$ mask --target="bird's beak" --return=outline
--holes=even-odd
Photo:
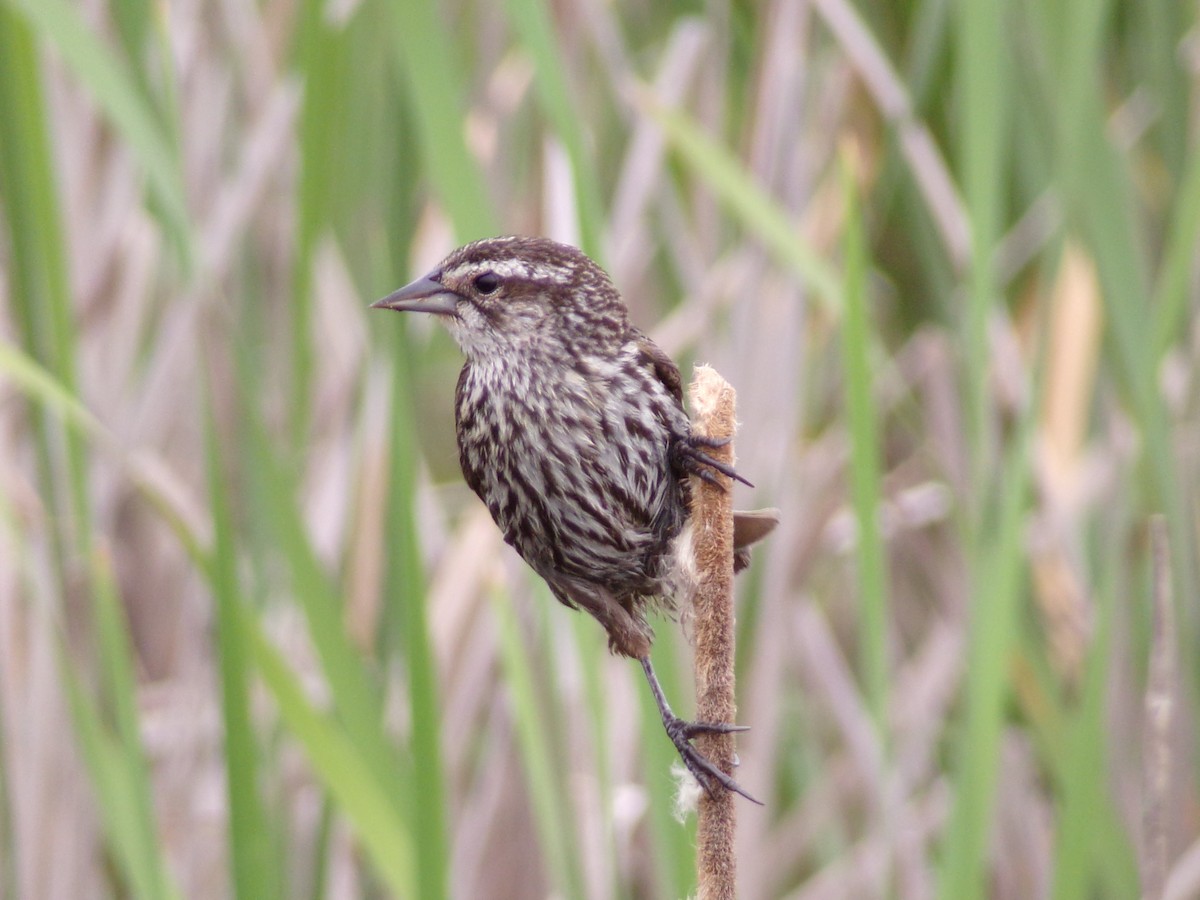
[[[432,276],[426,276],[403,287],[372,304],[369,308],[374,308],[422,312],[451,316],[455,314],[459,295],[448,289]]]

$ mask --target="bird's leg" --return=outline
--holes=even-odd
[[[725,446],[732,438],[714,439],[693,434],[673,441],[671,447],[673,462],[683,472],[696,475],[714,485],[720,487],[720,483],[711,470],[715,470],[750,487],[755,485],[736,472],[733,467],[712,457],[704,450]]]
[[[763,804],[744,790],[728,775],[723,772],[690,743],[691,739],[700,734],[722,734],[749,730],[748,726],[707,722],[688,722],[674,715],[665,697],[648,655],[643,655],[639,659],[660,712],[665,729],[689,771],[711,796],[713,792],[712,781],[716,781],[727,790],[737,793],[759,805]]]

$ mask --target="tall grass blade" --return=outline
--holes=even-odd
[[[35,45],[35,33],[17,11],[0,5],[0,187],[12,255],[6,275],[18,334],[31,356],[51,371],[70,393],[76,386],[76,361],[67,258],[40,65]],[[73,433],[63,438],[44,417],[42,409],[34,409],[34,432],[42,494],[64,525],[53,532],[58,571],[65,572],[73,537],[85,541],[90,537],[90,518],[81,447]],[[55,445],[62,439],[65,444],[65,456]],[[87,556],[86,544],[79,549]]]
[[[861,647],[862,673],[867,701],[881,735],[886,737],[889,675],[889,621],[886,562],[881,532],[882,501],[880,471],[880,447],[876,424],[877,412],[873,397],[873,376],[870,359],[872,344],[867,306],[867,279],[869,274],[864,231],[855,184],[848,162],[843,162],[842,178],[848,214],[844,246],[845,314],[843,318],[842,336],[847,411],[851,442],[851,486],[857,526],[856,550],[859,603],[862,626]]]
[[[535,66],[537,91],[543,108],[565,148],[571,163],[579,225],[581,248],[593,258],[601,259],[602,249],[600,242],[603,219],[601,194],[596,172],[596,166],[588,151],[577,100],[570,96],[564,74],[569,70],[560,52],[550,19],[550,13],[543,0],[508,0],[506,7],[509,19]]]
[[[963,192],[968,211],[971,234],[971,262],[965,314],[962,319],[963,361],[966,370],[965,400],[974,484],[989,484],[986,475],[993,464],[993,437],[988,430],[989,403],[987,378],[991,356],[987,341],[987,323],[997,296],[994,266],[994,252],[1001,226],[1002,198],[1006,183],[1005,151],[1009,146],[1006,79],[1007,53],[1003,15],[1006,5],[998,0],[972,0],[958,6],[958,48],[961,118],[959,122]]]
[[[1096,896],[1137,896],[1138,886],[1133,867],[1128,865],[1131,855],[1123,825],[1113,813],[1106,783],[1106,702],[1108,665],[1112,649],[1111,630],[1111,605],[1111,601],[1102,607],[1085,675],[1082,696],[1067,725],[1066,739],[1061,747],[1061,763],[1058,769],[1062,782],[1051,897],[1055,900],[1081,900]]]
[[[522,640],[518,622],[509,597],[497,592],[493,596],[492,608],[499,624],[500,647],[506,685],[513,704],[513,712],[535,815],[546,873],[557,892],[569,897],[584,896],[583,879],[579,866],[568,794],[559,776],[562,771],[552,752],[553,738],[546,717],[539,708],[535,676],[530,663],[530,652]]]
[[[404,354],[398,347],[393,356],[395,369],[391,413],[392,433],[387,455],[391,465],[387,519],[388,544],[385,564],[386,570],[387,602],[398,608],[400,646],[406,668],[411,718],[410,750],[412,759],[413,806],[419,811],[419,826],[413,829],[418,855],[421,896],[435,900],[448,895],[450,856],[446,820],[446,798],[441,737],[441,704],[438,675],[427,618],[425,584],[418,540],[420,529],[416,500],[418,464],[415,437],[409,424],[414,420],[410,399],[410,378]]]
[[[250,683],[251,661],[239,611],[245,606],[238,583],[236,540],[212,414],[206,421],[205,436],[209,494],[213,516],[214,536],[209,576],[216,603],[216,637],[221,679],[221,708],[225,747],[225,764],[231,882],[234,896],[242,900],[279,898],[285,895],[278,867],[273,824],[263,802],[259,754],[250,707]]]
[[[184,191],[179,157],[147,97],[138,87],[136,80],[84,22],[77,8],[59,0],[5,0],[8,7],[23,16],[37,33],[52,44],[106,116],[145,172],[150,188],[163,212],[165,224],[181,254],[184,269],[189,270],[194,260],[192,225]]]
[[[328,716],[313,708],[295,676],[253,618],[244,608],[238,606],[239,629],[245,637],[256,667],[275,700],[287,726],[300,742],[315,772],[336,800],[340,811],[345,815],[388,888],[397,897],[417,897],[417,866],[411,830],[392,802],[392,785],[377,778],[373,763],[353,737],[345,732]]]
[[[997,483],[1004,487],[996,501],[994,521],[983,523],[972,569],[971,621],[967,657],[971,663],[967,671],[963,730],[957,747],[953,805],[945,836],[939,894],[944,899],[986,897],[984,876],[998,773],[1010,655],[1015,636],[1021,591],[1023,518],[1030,481],[1029,454],[1031,412],[1026,420],[1007,455]]]
[[[499,223],[480,167],[468,152],[464,139],[465,92],[458,73],[464,70],[456,61],[462,50],[449,39],[445,24],[439,20],[438,5],[428,0],[388,4],[392,19],[392,33],[397,46],[395,59],[414,109],[422,164],[437,196],[454,225],[457,237],[463,241],[496,235]]]
[[[136,705],[136,692],[130,665],[132,656],[118,599],[105,561],[99,554],[93,558],[93,583],[97,589],[96,613],[105,699],[111,706],[112,724],[104,723],[100,713],[101,705],[86,689],[66,647],[60,648],[60,667],[66,688],[75,729],[99,804],[100,819],[120,870],[130,889],[139,897],[173,899],[179,894],[171,882],[154,818],[151,780],[141,744]]]
[[[409,763],[388,740],[384,732],[382,690],[369,673],[366,664],[346,634],[338,592],[316,557],[294,498],[294,487],[284,462],[275,454],[260,422],[251,414],[247,417],[252,469],[258,476],[265,513],[289,572],[292,589],[305,614],[310,637],[316,649],[333,698],[335,711],[360,755],[371,768],[373,779],[388,788],[383,794],[399,813],[405,811],[404,795]]]
[[[753,179],[737,160],[724,148],[703,133],[692,119],[681,112],[663,107],[646,93],[640,96],[641,105],[658,123],[668,141],[686,164],[714,193],[733,218],[748,232],[761,241],[779,264],[796,275],[801,281],[812,289],[828,310],[840,315],[844,304],[842,281],[833,269],[803,237],[789,216]]]

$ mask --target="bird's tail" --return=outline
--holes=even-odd
[[[777,507],[748,511],[734,511],[734,533],[733,537],[734,551],[734,573],[740,572],[748,566],[750,561],[750,546],[760,541],[769,535],[779,523],[780,511]]]

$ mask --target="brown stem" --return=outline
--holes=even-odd
[[[697,721],[733,723],[736,712],[734,694],[733,534],[731,481],[719,475],[720,487],[693,476],[691,484],[692,501],[693,549],[698,573],[694,603]],[[719,789],[701,794],[698,811],[697,862],[700,900],[730,900],[736,896],[734,842],[736,819],[733,793]],[[734,390],[716,371],[706,365],[697,367],[689,392],[694,416],[694,434],[719,440],[732,437],[736,428]],[[721,770],[732,775],[735,737],[731,734],[714,734],[697,737],[698,748]],[[719,461],[733,464],[733,442],[707,451]]]

